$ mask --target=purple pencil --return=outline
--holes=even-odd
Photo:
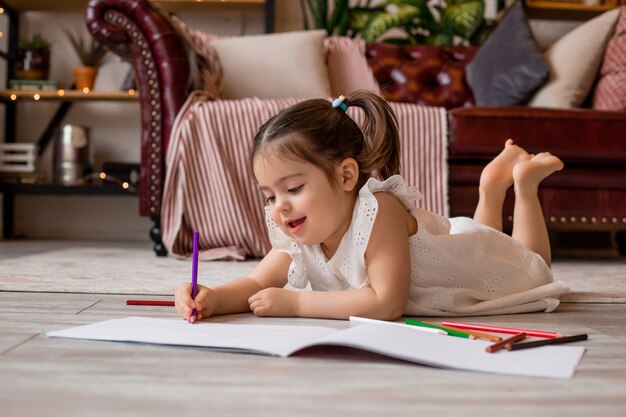
[[[197,295],[197,283],[198,261],[198,250],[199,232],[195,231],[193,237],[193,243],[192,266],[192,277],[191,281],[192,289],[192,298],[195,299]],[[193,309],[192,314],[194,316],[196,315],[196,311],[197,310]]]

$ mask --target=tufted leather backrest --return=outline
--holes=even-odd
[[[384,95],[387,100],[450,108],[471,106],[474,104],[471,90],[465,79],[465,67],[472,59],[477,50],[477,47],[449,46],[409,45],[399,45],[380,43],[369,43],[367,47],[366,56]]]

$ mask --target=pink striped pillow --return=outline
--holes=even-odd
[[[364,40],[360,39],[353,39],[348,37],[332,36],[324,39],[324,45],[326,50],[328,69],[332,95],[336,97],[340,95],[349,93],[356,90],[365,90],[380,94],[380,88],[367,62],[365,55],[366,45]]]
[[[626,6],[622,6],[620,12],[620,16],[616,25],[615,31],[606,48],[598,82],[594,92],[592,107],[597,110],[626,112]]]

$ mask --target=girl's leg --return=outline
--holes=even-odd
[[[526,247],[539,254],[549,266],[551,262],[551,249],[546,225],[537,193],[539,184],[542,180],[554,172],[562,169],[564,165],[559,158],[547,152],[536,154],[531,159],[516,164],[512,173],[514,181],[515,198],[513,232],[512,236]]]
[[[479,201],[476,208],[473,220],[496,229],[502,232],[502,212],[504,200],[507,191],[514,182],[512,172],[515,165],[520,162],[529,160],[531,157],[524,149],[514,144],[513,139],[508,139],[501,153],[488,164],[481,173],[479,189]]]

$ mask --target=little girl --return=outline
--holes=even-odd
[[[440,316],[498,314],[553,310],[558,304],[558,297],[569,290],[562,282],[553,282],[550,266],[551,257],[549,240],[537,193],[539,182],[564,166],[560,159],[548,153],[530,155],[509,138],[500,154],[484,168],[480,179],[479,202],[473,219],[460,217],[449,220],[415,206],[420,194],[410,189],[399,175],[399,138],[395,116],[387,103],[375,94],[359,91],[331,103],[323,99],[306,100],[284,110],[263,125],[255,138],[250,159],[254,174],[266,201],[266,219],[273,248],[247,276],[213,288],[199,286],[196,298],[191,298],[191,284],[184,284],[176,291],[176,309],[189,323],[213,315],[251,311],[258,316],[290,316],[346,319],[352,315],[392,321],[403,315],[436,315]],[[512,237],[502,233],[502,208],[507,189],[513,185],[515,193],[514,222]],[[365,118],[362,130],[346,112],[348,106],[362,108]],[[283,288],[288,283],[297,288],[311,287],[312,291],[294,291]]]

